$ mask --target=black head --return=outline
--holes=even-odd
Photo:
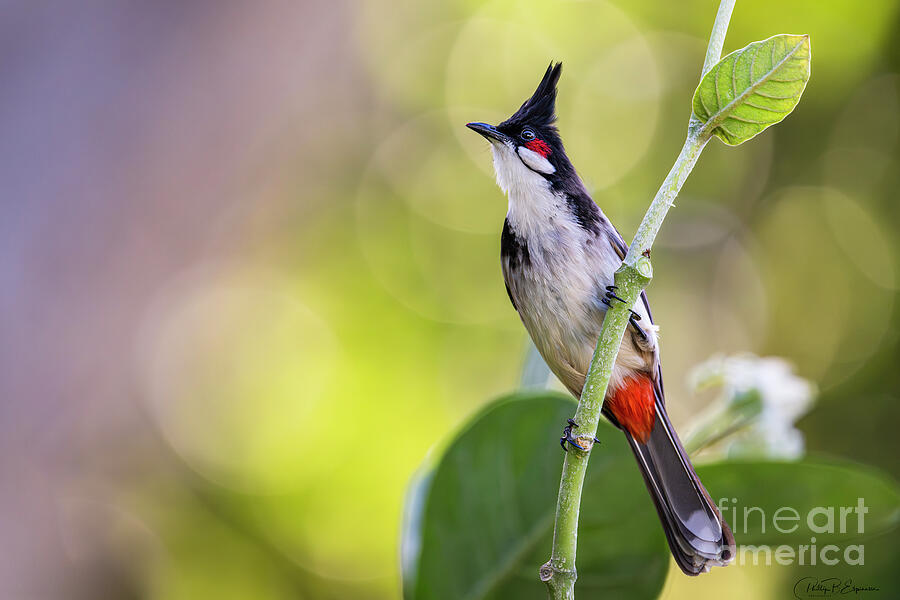
[[[557,93],[557,87],[562,67],[561,63],[551,63],[534,93],[512,116],[497,126],[493,126],[483,123],[470,123],[466,126],[482,135],[494,144],[511,144],[515,150],[526,149],[537,154],[548,162],[552,168],[544,168],[532,161],[522,160],[528,167],[549,179],[558,179],[568,177],[574,172],[564,150],[562,142],[555,124],[556,119],[555,108]],[[521,155],[531,156],[526,152],[516,152]]]

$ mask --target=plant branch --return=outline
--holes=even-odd
[[[754,420],[751,416],[737,421],[720,430],[714,432],[705,437],[698,436],[696,439],[690,440],[685,444],[685,448],[688,454],[692,456],[700,451],[717,443],[753,423]]]
[[[704,63],[701,74],[701,78],[720,60],[728,27],[735,4],[737,0],[721,0],[710,37]]]
[[[657,192],[641,223],[624,260],[614,277],[617,293],[625,302],[614,302],[606,314],[574,419],[578,425],[576,441],[583,450],[571,449],[564,460],[558,499],[551,559],[540,568],[540,579],[546,583],[551,600],[574,600],[575,567],[578,521],[582,490],[590,452],[597,429],[605,395],[623,336],[629,322],[630,312],[641,292],[653,277],[649,256],[652,245],[668,211],[710,137],[710,133],[701,129],[702,123],[692,117],[689,123],[687,139],[675,163]],[[736,0],[721,0],[706,53],[703,74],[719,61],[727,29]]]

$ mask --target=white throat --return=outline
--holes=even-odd
[[[553,192],[548,181],[524,163],[510,144],[497,143],[492,145],[495,172],[498,185],[508,196],[508,213],[507,218],[517,234],[526,237],[530,243],[539,242],[547,237],[550,230],[563,225],[562,221],[567,221],[568,211],[563,198]],[[539,155],[528,150],[522,149],[542,159],[549,165],[549,161]]]

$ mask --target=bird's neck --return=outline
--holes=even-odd
[[[590,197],[579,180],[573,180],[569,188],[555,189],[542,177],[542,185],[521,187],[511,186],[508,191],[508,208],[507,221],[518,237],[527,241],[530,247],[537,249],[543,247],[549,248],[572,244],[579,245],[585,243],[587,239],[600,234],[600,224],[605,221],[605,216]]]
[[[516,154],[503,148],[493,147],[494,163],[498,186],[508,195],[508,207],[507,222],[517,237],[526,241],[531,248],[551,247],[555,245],[583,243],[587,234],[596,234],[596,224],[602,220],[602,214],[591,199],[571,164],[565,161],[560,165],[553,183],[542,175],[525,166]]]
[[[542,184],[537,186],[528,186],[524,188],[513,186],[508,190],[508,208],[507,219],[510,225],[520,237],[539,242],[565,221],[570,220],[566,199],[553,191],[547,181],[542,179]]]

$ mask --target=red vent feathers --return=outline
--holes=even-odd
[[[648,439],[656,418],[655,399],[652,381],[645,375],[637,375],[626,378],[623,386],[606,400],[606,404],[620,425],[641,443],[646,443]]]

